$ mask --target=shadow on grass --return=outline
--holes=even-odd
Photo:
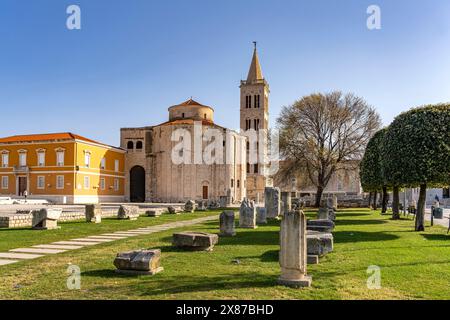
[[[450,233],[449,235],[445,234],[422,234],[420,235],[426,239],[426,240],[441,241],[449,241],[450,243]]]
[[[367,225],[384,224],[388,222],[385,220],[368,220],[370,219],[364,220],[360,220],[340,219],[337,216],[336,224],[339,225]]]
[[[383,232],[372,232],[350,231],[333,231],[334,239],[334,243],[339,243],[362,242],[368,242],[383,241],[394,240],[399,239],[399,236]]]

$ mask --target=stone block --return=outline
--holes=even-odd
[[[265,207],[257,207],[256,210],[256,222],[258,225],[261,224],[267,224],[267,220],[266,209]]]
[[[119,208],[118,215],[118,219],[125,220],[137,220],[139,216],[139,208],[136,206],[125,205],[121,205]]]
[[[245,198],[242,202],[240,207],[239,222],[239,226],[242,228],[250,228],[254,229],[257,228],[256,221],[256,209],[254,205],[254,202],[249,200],[250,199]]]
[[[58,227],[57,223],[59,218],[61,217],[62,212],[62,208],[45,208],[40,210],[36,210],[32,212],[33,217],[32,218],[32,228],[39,230],[46,230],[57,229]]]
[[[162,214],[164,210],[165,209],[157,208],[155,209],[151,209],[146,211],[146,216],[151,217],[160,217]]]
[[[307,229],[310,230],[322,232],[332,232],[334,229],[335,225],[333,221],[326,219],[321,219],[319,220],[308,220],[307,223]]]
[[[87,204],[89,205],[85,205],[85,212],[86,222],[99,223],[101,223],[102,216],[102,212],[101,205],[97,204]]]
[[[186,212],[194,213],[193,212],[195,211],[196,207],[196,202],[193,200],[189,200],[185,203],[184,210]]]
[[[272,219],[279,217],[281,213],[281,193],[279,188],[266,187],[265,189],[264,196],[267,218]]]
[[[319,264],[319,256],[315,255],[307,255],[307,264],[313,264],[311,265],[318,264]]]
[[[325,255],[333,251],[333,235],[330,233],[312,232],[308,231],[307,238],[307,251],[308,255],[316,255],[320,257]]]
[[[173,245],[180,248],[187,250],[200,251],[212,251],[214,246],[214,245],[218,243],[218,234],[211,234],[199,232],[181,232],[179,233],[173,233]]]
[[[225,211],[220,214],[220,234],[218,235],[225,237],[230,236],[234,236],[236,235],[235,228],[235,213],[232,211]]]
[[[118,253],[114,261],[114,264],[117,269],[116,271],[117,273],[133,275],[153,275],[164,270],[160,265],[161,252],[158,248],[153,250],[141,250]]]

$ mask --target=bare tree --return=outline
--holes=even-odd
[[[285,165],[279,173],[284,176],[292,176],[300,172],[305,172],[312,184],[317,187],[315,206],[320,206],[322,194],[333,174],[344,167],[343,163],[353,163],[358,164],[362,157],[366,146],[371,137],[380,127],[381,123],[380,118],[376,111],[361,98],[351,94],[343,95],[340,91],[324,94],[313,94],[305,97],[288,107],[284,107],[277,121],[280,131],[280,151],[285,160]]]

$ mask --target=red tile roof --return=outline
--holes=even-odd
[[[79,135],[68,132],[64,133],[58,133],[40,134],[18,135],[2,138],[0,138],[0,143],[28,142],[52,141],[74,140],[78,140],[104,145],[104,144],[84,137]]]

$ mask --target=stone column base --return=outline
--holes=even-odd
[[[310,287],[312,282],[312,277],[310,276],[305,276],[301,279],[287,279],[280,277],[277,281],[278,284],[281,285],[296,288]]]

